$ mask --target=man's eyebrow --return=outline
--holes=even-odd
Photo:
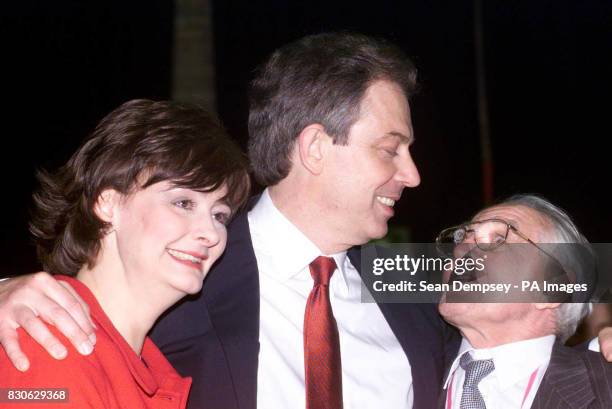
[[[408,136],[400,132],[395,131],[391,131],[381,136],[379,139],[384,139],[392,137],[398,138],[400,139],[400,143],[406,143],[411,144],[414,142],[414,138],[412,134],[409,135],[411,136]]]

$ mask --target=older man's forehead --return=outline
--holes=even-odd
[[[486,209],[475,216],[473,220],[483,220],[493,218],[501,219],[511,224],[526,234],[535,241],[539,241],[538,238],[543,236],[549,231],[551,224],[548,218],[536,210],[522,205],[499,205]]]

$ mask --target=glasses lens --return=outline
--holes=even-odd
[[[485,220],[443,230],[438,237],[438,251],[446,256],[455,257],[460,257],[472,249],[475,243],[482,251],[490,251],[499,247],[505,243],[509,228],[506,222],[499,220]]]
[[[451,228],[443,230],[438,237],[438,242],[446,244],[458,244],[464,241],[467,234],[466,229],[462,227],[456,228]]]
[[[464,240],[466,236],[466,230],[463,228],[457,228],[457,229],[453,231],[453,242],[456,244],[462,243]]]
[[[454,227],[443,230],[440,234],[437,239],[437,247],[438,253],[442,256],[451,258],[455,257],[456,247],[463,242],[466,238],[468,233],[464,227]]]
[[[472,224],[470,227],[474,232],[474,238],[479,248],[486,251],[492,250],[504,244],[508,233],[508,224],[502,221],[490,220]]]

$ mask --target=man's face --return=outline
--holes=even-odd
[[[488,258],[485,264],[490,267],[484,277],[479,277],[475,281],[481,282],[517,284],[522,279],[537,279],[537,273],[542,266],[544,262],[548,261],[547,256],[534,246],[528,243],[514,232],[510,230],[503,249],[499,252],[478,252],[479,257],[487,254]],[[439,306],[440,313],[447,321],[460,329],[466,328],[483,329],[490,325],[502,324],[506,321],[519,320],[530,311],[530,304],[524,303],[464,303],[442,302]],[[473,220],[478,221],[493,219],[500,219],[510,223],[518,229],[524,235],[536,243],[549,242],[551,239],[549,222],[535,210],[522,206],[506,206],[502,205],[487,209],[478,214]],[[522,256],[520,266],[509,262],[517,253]],[[480,234],[494,240],[495,232],[485,232]],[[473,241],[473,237],[467,237],[466,244]],[[509,248],[513,243],[515,247]],[[503,257],[509,253],[509,257]]]
[[[383,237],[387,232],[387,222],[394,214],[393,206],[400,197],[404,188],[417,186],[420,182],[420,176],[408,149],[413,140],[413,132],[408,101],[398,85],[385,81],[377,81],[369,87],[360,106],[360,117],[350,129],[347,146],[333,145],[324,169],[326,218],[330,227],[342,243],[350,246],[364,244],[370,240]]]

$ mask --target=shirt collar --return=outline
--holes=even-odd
[[[459,352],[452,365],[444,385],[444,389],[447,389],[449,381],[459,365],[460,357],[465,353],[471,353],[474,359],[492,359],[495,366],[495,372],[499,390],[504,390],[511,386],[520,380],[526,378],[535,370],[548,364],[555,339],[555,335],[548,335],[542,337],[509,343],[486,349],[476,349],[464,338],[462,341]]]
[[[298,274],[307,267],[317,257],[323,255],[334,258],[341,277],[342,285],[348,289],[348,283],[345,264],[348,260],[346,251],[330,255],[326,255],[309,239],[274,205],[267,188],[266,188],[253,208],[248,214],[249,226],[253,244],[257,254],[263,256],[258,261],[260,271],[264,271],[279,281],[286,281]]]

